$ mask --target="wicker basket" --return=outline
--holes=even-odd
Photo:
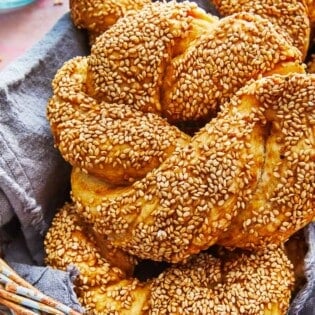
[[[61,315],[65,314],[74,315],[79,315],[80,313],[59,302],[44,294],[30,284],[18,275],[13,269],[8,266],[4,260],[0,258],[0,314],[7,314],[11,315],[16,314],[27,315],[50,314]]]

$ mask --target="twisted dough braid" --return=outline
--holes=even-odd
[[[222,16],[231,15],[240,12],[249,12],[257,14],[271,21],[277,29],[280,32],[296,47],[301,51],[304,59],[308,50],[310,35],[310,20],[312,13],[311,8],[312,6],[311,1],[297,0],[283,0],[279,1],[267,0],[263,1],[249,0],[213,0],[213,2]]]
[[[176,4],[172,2],[168,4],[158,3],[146,6],[140,11],[121,19],[113,26],[99,37],[93,47],[89,58],[86,84],[88,94],[96,99],[111,103],[130,104],[140,111],[160,113],[172,123],[202,119],[207,121],[214,116],[222,103],[226,101],[241,87],[249,81],[273,72],[288,71],[302,72],[300,62],[302,58],[301,53],[284,39],[269,21],[253,14],[241,13],[218,20],[200,12],[193,3]]]
[[[87,172],[98,176],[115,184],[127,184],[142,177],[149,171],[158,165],[171,154],[175,147],[189,143],[190,137],[169,124],[161,117],[153,113],[144,113],[137,111],[131,106],[98,102],[86,93],[86,83],[87,57],[78,57],[66,63],[59,71],[53,83],[54,94],[49,103],[47,113],[57,146],[65,159],[74,165],[78,165]]]
[[[108,261],[108,256],[102,249],[106,244],[106,240],[99,242],[90,233],[89,226],[82,223],[74,204],[66,204],[55,217],[51,227],[45,239],[45,246],[47,254],[46,262],[50,265],[65,270],[69,264],[75,265],[81,273],[75,284],[75,288],[87,314],[122,315],[147,315],[174,314],[215,315],[225,312],[229,314],[284,315],[287,311],[293,285],[293,273],[292,266],[282,248],[270,247],[254,253],[238,252],[221,254],[216,257],[206,253],[191,257],[187,263],[169,267],[158,276],[141,282],[131,274],[117,267],[117,263],[124,257],[122,253],[114,260]]]
[[[137,14],[129,15],[121,19],[99,38],[90,56],[77,58],[67,62],[57,74],[53,84],[54,94],[48,106],[48,115],[57,145],[63,155],[74,167],[72,179],[72,196],[82,216],[91,223],[99,235],[106,235],[112,244],[142,258],[177,262],[217,242],[232,246],[255,247],[269,242],[278,243],[288,238],[291,233],[304,226],[313,214],[313,180],[308,170],[313,169],[312,128],[313,120],[304,118],[314,114],[307,103],[312,102],[313,77],[305,75],[282,76],[293,71],[304,72],[304,67],[299,64],[300,53],[275,31],[271,23],[255,15],[243,13],[213,21],[191,3],[152,3]],[[190,98],[199,100],[195,105],[207,111],[214,104],[207,98],[203,103],[197,98],[201,94],[218,99],[214,107],[231,97],[233,101],[227,102],[217,116],[191,139],[160,116],[162,105],[156,102],[158,84],[168,77],[159,77],[159,73],[167,73],[165,63],[173,55],[172,61],[181,71],[187,69],[180,66],[185,51],[194,52],[207,38],[210,50],[204,53],[204,64],[210,63],[224,47],[229,49],[231,42],[242,48],[243,68],[230,69],[218,62],[214,63],[212,77],[205,76],[205,85],[185,79],[188,98],[181,99],[179,94],[178,104],[190,104]],[[142,78],[136,78],[142,63],[140,57],[145,54],[156,67]],[[137,39],[127,35],[130,26],[135,34],[146,34],[138,44],[138,48],[127,45],[123,51],[125,41]],[[262,74],[267,77],[234,95],[236,89]],[[200,59],[201,68],[187,68],[189,79],[200,78],[195,72],[202,74],[203,64]],[[154,45],[149,43],[150,35],[163,49],[157,64]],[[225,55],[226,64],[233,63],[240,50],[236,49]],[[237,222],[233,230],[239,232],[237,238],[231,240],[227,231],[231,226],[231,222]],[[247,34],[237,45],[233,41],[237,32]],[[268,43],[272,43],[276,49],[273,57],[268,51]],[[257,35],[254,55],[250,34]],[[303,172],[304,181],[301,185],[300,177],[292,175]],[[218,71],[227,82],[215,79]],[[107,77],[112,79],[103,90]],[[230,70],[225,76],[221,73],[224,69]],[[119,45],[117,52],[111,43]],[[215,40],[211,34],[215,34],[220,40]],[[136,59],[127,59],[133,53]],[[196,91],[188,91],[196,85]],[[294,217],[288,221],[289,213]],[[259,28],[263,31],[258,37]],[[276,104],[269,102],[270,97]],[[257,224],[259,233],[255,232]],[[129,64],[121,64],[121,60]]]
[[[172,155],[144,178],[117,192],[106,184],[91,176],[82,174],[76,167],[73,171],[72,180],[72,193],[81,215],[92,224],[97,232],[108,237],[113,244],[139,257],[177,262],[218,242],[222,245],[252,248],[269,243],[279,243],[285,241],[290,235],[310,222],[314,214],[314,108],[315,76],[310,74],[292,74],[287,76],[275,75],[261,79],[243,88],[223,107],[219,114],[194,136],[187,146],[175,149]],[[107,187],[103,194],[100,187]]]
[[[299,63],[300,54],[272,29],[272,25],[258,17],[246,14],[228,18],[219,23],[191,3],[178,4],[174,3],[166,4],[158,3],[147,7],[141,14],[123,19],[102,36],[92,55],[86,58],[78,58],[68,62],[58,73],[53,83],[54,94],[48,106],[48,116],[57,146],[66,160],[87,172],[116,184],[127,184],[143,177],[147,172],[156,167],[177,147],[187,144],[189,137],[156,115],[160,115],[164,112],[173,113],[171,119],[178,120],[180,116],[185,120],[195,119],[212,115],[217,111],[219,104],[226,100],[241,86],[256,76],[293,71],[300,72],[305,70]],[[212,60],[221,49],[235,47],[227,54],[228,58]],[[258,46],[254,45],[251,35],[241,41],[242,31],[255,32]],[[142,37],[144,41],[137,41],[136,32],[149,32],[148,38]],[[143,21],[149,21],[152,25],[153,36],[143,25]],[[169,105],[159,103],[160,94],[170,101]],[[126,39],[125,24],[131,26],[131,35]],[[194,60],[196,68],[192,71],[186,60]],[[135,41],[138,45],[125,47],[126,40]],[[163,51],[156,50],[154,44],[162,43]],[[187,48],[187,55],[172,56],[178,53]],[[208,42],[210,47],[207,51],[202,45]],[[270,50],[270,43],[276,47],[278,51]],[[143,68],[153,70],[142,75]],[[262,29],[266,35],[265,39],[261,40]],[[198,59],[190,58],[199,51]],[[221,40],[213,40],[221,32]],[[166,61],[173,56],[171,63],[167,66]],[[237,57],[242,50],[242,61]],[[128,63],[128,67],[123,66],[120,62]],[[118,51],[112,53],[117,45]],[[141,47],[148,47],[144,52]]]
[[[91,314],[216,314],[223,312],[230,314],[286,314],[293,282],[292,267],[282,249],[278,246],[313,219],[315,213],[314,186],[315,153],[314,148],[315,113],[314,109],[315,79],[314,74],[305,74],[302,53],[270,21],[251,13],[238,13],[219,19],[208,15],[193,4],[172,2],[146,5],[141,11],[128,13],[97,39],[90,56],[71,59],[58,72],[53,83],[53,95],[48,106],[48,115],[56,145],[64,157],[73,167],[71,179],[72,199],[56,216],[45,240],[48,264],[62,269],[74,263],[80,272],[76,288],[82,302]],[[141,283],[134,275],[134,269],[141,258],[176,263],[156,277]],[[200,252],[213,244],[250,249],[252,253],[237,249],[218,256]],[[192,121],[205,126],[190,137],[182,130]]]

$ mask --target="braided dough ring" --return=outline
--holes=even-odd
[[[158,116],[167,111],[170,120],[187,120],[210,116],[217,111],[219,104],[228,99],[239,87],[255,77],[274,73],[303,72],[304,68],[299,62],[300,53],[279,36],[268,21],[249,14],[241,14],[223,19],[219,22],[191,3],[172,3],[149,4],[139,13],[122,19],[100,37],[92,55],[85,58],[76,58],[66,63],[58,72],[53,83],[54,94],[48,105],[48,115],[56,145],[66,160],[85,171],[115,184],[127,184],[141,178],[167,158],[176,147],[181,147],[187,144],[190,138]],[[228,48],[228,59],[217,58],[218,52]],[[163,99],[171,101],[160,103],[160,94],[164,94]],[[139,32],[149,36],[138,37],[133,35]],[[148,31],[144,26],[144,21],[151,25]],[[243,32],[249,35],[241,42]],[[242,61],[238,59],[241,49]],[[156,49],[156,45],[160,45],[162,49]]]
[[[301,51],[304,59],[308,50],[310,35],[310,20],[309,16],[311,15],[311,4],[306,4],[304,0],[283,0],[279,1],[269,0],[260,1],[254,0],[213,0],[213,2],[219,11],[220,15],[225,16],[237,13],[238,12],[249,12],[257,14],[271,21],[284,36],[296,47]]]
[[[232,109],[228,105],[223,112],[190,142],[187,136],[150,111],[159,112],[159,104],[150,101],[158,98],[157,93],[141,98],[142,94],[156,89],[150,89],[150,84],[159,85],[159,72],[168,73],[163,62],[169,58],[168,51],[177,52],[172,64],[179,68],[186,48],[191,53],[207,37],[212,53],[217,47],[229,49],[231,42],[243,49],[243,70],[238,69],[229,76],[223,76],[230,84],[223,94],[217,93],[223,83],[213,79],[211,89],[205,85],[204,95],[211,95],[212,91],[222,101],[239,87],[239,76],[247,78],[245,70],[258,76],[293,71],[305,71],[298,63],[300,53],[282,38],[268,21],[252,14],[239,14],[209,23],[209,18],[192,3],[177,4],[173,2],[148,5],[136,14],[122,18],[109,30],[100,36],[91,57],[72,59],[57,74],[53,84],[54,94],[48,107],[48,114],[57,145],[65,158],[78,169],[74,169],[72,183],[73,197],[84,217],[93,224],[98,233],[108,236],[114,245],[140,257],[177,262],[217,242],[229,226],[232,220],[246,205],[260,180],[264,163],[265,132],[268,128],[267,122],[276,125],[275,130],[281,140],[279,144],[271,137],[275,152],[289,148],[285,135],[276,128],[278,123],[288,124],[286,116],[283,123],[281,116],[270,118],[257,114],[260,104],[249,102],[253,111],[248,114],[241,104]],[[305,225],[309,217],[311,198],[306,202],[310,192],[305,190],[302,195],[303,203],[298,210],[304,215],[295,224],[289,224],[282,216],[290,211],[279,207],[280,219],[270,229],[274,232],[280,225],[282,231],[270,237],[276,243],[285,239],[295,230]],[[137,41],[137,46],[126,45],[125,54],[139,56],[138,51],[147,52],[155,63],[156,46],[148,42],[153,35],[153,43],[160,43],[163,52],[155,70],[143,78],[136,77],[144,63],[136,58],[125,65],[121,63],[125,40]],[[114,72],[112,91],[120,91],[115,99],[107,99],[103,83],[110,70]],[[246,243],[246,232],[245,237],[237,246],[251,247],[269,240],[269,233],[265,233],[263,240],[255,236]],[[289,130],[310,141],[309,126],[296,124]],[[190,81],[202,67],[187,68],[186,88],[199,85]],[[145,178],[136,182],[131,187],[111,188],[102,178],[113,184],[125,184],[143,176],[151,169]],[[213,67],[213,77],[224,68],[220,57]],[[257,35],[254,53],[245,49],[253,44],[249,34]],[[226,64],[233,63],[238,50],[227,54]],[[141,38],[126,35],[131,27],[135,33],[150,34]],[[273,43],[277,48],[274,57],[270,55],[268,43]],[[280,79],[270,79],[270,85],[285,86]],[[223,39],[219,42],[208,40],[214,34]],[[271,168],[276,167],[276,163],[286,163],[271,158]],[[215,56],[205,54],[205,60],[213,60]],[[303,103],[300,108],[302,115],[307,109]],[[301,80],[310,81],[311,77],[302,76]],[[113,43],[117,44],[119,50],[115,52]],[[97,177],[83,174],[80,169]],[[121,122],[125,122],[122,128],[117,128]],[[223,169],[217,171],[221,161]],[[233,41],[238,31],[237,43]],[[268,97],[268,93],[264,91],[263,97]],[[133,128],[136,121],[139,128]],[[164,137],[155,139],[161,133]],[[271,192],[277,189],[271,185]],[[209,107],[209,99],[204,104]],[[241,79],[243,85],[248,81]],[[246,126],[251,120],[253,125]],[[136,90],[144,87],[148,90]],[[158,134],[158,128],[164,129]],[[153,159],[156,155],[162,158]]]
[[[154,315],[167,314],[171,315],[180,314],[208,315],[227,314],[282,315],[286,314],[289,303],[294,280],[292,265],[281,248],[271,247],[255,253],[236,252],[217,257],[204,253],[191,258],[186,264],[171,266],[157,277],[141,282],[136,278],[108,262],[97,242],[91,235],[88,227],[83,224],[73,204],[66,204],[55,217],[45,240],[45,246],[47,254],[46,261],[51,266],[65,270],[69,264],[75,265],[81,273],[75,284],[79,297],[88,314],[121,315]]]
[[[128,187],[117,189],[90,175],[85,175],[75,167],[72,176],[72,196],[81,215],[102,235],[106,235],[113,245],[139,257],[178,262],[216,243],[234,247],[253,248],[271,243],[278,244],[285,241],[295,232],[311,221],[315,213],[314,175],[315,163],[314,137],[315,111],[314,103],[315,87],[315,76],[311,74],[291,74],[286,76],[278,75],[262,78],[239,90],[231,100],[223,106],[217,117],[212,120],[194,136],[189,144],[182,148],[176,148],[170,157],[140,180]]]

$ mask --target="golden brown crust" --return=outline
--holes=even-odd
[[[145,303],[148,292],[144,284],[131,277],[136,262],[134,258],[111,247],[111,253],[103,247],[108,245],[105,239],[101,243],[95,237],[88,225],[84,224],[76,212],[76,207],[72,204],[66,204],[55,216],[50,228],[45,237],[46,263],[50,266],[64,270],[69,266],[74,266],[79,270],[79,275],[75,282],[75,289],[81,302],[88,312],[100,314],[129,314],[130,308],[141,309]]]
[[[73,197],[86,220],[92,223],[100,236],[108,235],[112,244],[140,257],[177,262],[217,242],[230,246],[254,247],[267,241],[279,243],[308,222],[313,201],[310,195],[311,179],[305,175],[307,190],[303,185],[303,193],[294,188],[295,182],[289,174],[297,172],[295,165],[279,157],[293,148],[292,154],[306,154],[306,160],[298,168],[311,167],[312,154],[306,144],[313,142],[310,124],[305,119],[299,124],[294,110],[282,118],[280,108],[275,109],[275,116],[268,115],[270,111],[260,99],[271,97],[267,89],[274,84],[281,90],[291,87],[293,95],[277,95],[285,107],[293,100],[298,105],[301,117],[306,115],[308,100],[302,102],[294,93],[313,80],[312,76],[286,76],[287,81],[275,75],[278,71],[283,75],[291,71],[304,71],[304,67],[298,63],[300,53],[275,32],[270,22],[253,14],[243,13],[227,17],[219,21],[213,20],[191,3],[154,3],[120,20],[98,39],[91,56],[76,58],[66,63],[57,74],[53,84],[54,94],[48,106],[48,116],[59,149],[67,161],[76,167],[72,181]],[[152,111],[159,112],[162,105],[157,103],[159,83],[162,79],[154,77],[163,71],[159,70],[172,54],[168,55],[169,50],[176,51],[176,62],[180,63],[184,51],[202,51],[200,43],[213,34],[217,36],[208,42],[226,56],[226,60],[213,50],[209,60],[217,58],[221,77],[216,83],[212,72],[212,81],[205,76],[212,89],[204,88],[203,94],[218,97],[223,102],[250,79],[245,72],[251,73],[250,77],[267,75],[266,80],[257,80],[262,95],[244,95],[244,105],[239,94],[230,109],[226,104],[224,110],[190,141],[188,137]],[[187,71],[183,86],[189,98],[182,100],[185,108],[191,98],[199,98],[199,81],[203,68],[197,68],[197,63]],[[254,41],[255,50],[248,55],[240,53],[236,48],[244,47],[242,40],[247,28],[253,33],[268,33],[260,45]],[[138,79],[127,72],[141,68],[141,54],[156,67],[135,85]],[[224,63],[233,65],[233,54],[243,56],[244,68],[235,66],[232,76],[224,76]],[[290,189],[294,192],[287,209],[272,194],[276,191],[287,196]],[[107,183],[102,184],[102,178],[114,184],[127,184],[141,178],[128,188],[107,189]],[[162,59],[156,63],[154,52],[158,51],[152,38],[162,45]],[[281,175],[288,179],[289,189],[281,184]],[[273,136],[268,134],[268,124],[275,124]],[[265,225],[272,221],[271,214],[281,217],[270,224],[266,230]],[[236,223],[230,234],[225,233],[232,221]],[[289,212],[297,219],[290,222],[285,221]],[[228,86],[227,93],[217,93],[221,86]],[[302,200],[298,206],[292,206],[300,194]],[[272,149],[265,154],[267,138]],[[251,211],[258,211],[260,216],[253,219]],[[236,37],[231,53],[228,44]],[[284,133],[287,126],[289,135],[296,134],[288,139]],[[196,86],[196,95],[190,93],[189,89]],[[278,48],[274,52],[267,42]],[[139,46],[128,46],[128,40]],[[189,78],[195,78],[197,83],[192,84]],[[259,62],[267,56],[269,62]],[[265,173],[270,184],[265,184]],[[238,236],[230,239],[236,230]],[[281,131],[277,124],[284,124]],[[134,59],[129,60],[130,55],[135,54]],[[186,42],[193,37],[191,45]],[[148,37],[139,37],[137,32]],[[275,206],[276,215],[271,210]]]
[[[278,244],[287,240],[290,236],[310,222],[314,216],[315,206],[315,183],[314,178],[315,162],[314,105],[315,75],[292,75],[287,77],[275,76],[261,80],[242,90],[238,97],[246,102],[248,95],[263,102],[266,118],[268,122],[264,129],[268,134],[264,136],[264,163],[259,180],[253,194],[236,218],[232,220],[230,228],[218,242],[226,246],[251,247],[259,246],[268,243]]]
[[[93,240],[78,216],[74,205],[67,204],[57,214],[45,238],[46,262],[51,266],[64,270],[70,264],[76,266],[80,272],[75,288],[87,314],[122,315],[158,315],[166,313],[172,315],[182,314],[209,315],[216,315],[223,312],[230,314],[277,315],[284,315],[288,308],[293,282],[293,276],[292,265],[281,248],[271,247],[255,253],[235,252],[222,252],[216,257],[204,253],[191,258],[186,264],[172,266],[158,276],[143,283],[131,276],[127,276],[123,271],[107,262],[107,257],[102,256],[101,251]]]
[[[81,265],[84,272],[81,273],[88,278],[91,283],[97,281],[104,285],[110,283],[123,279],[132,274],[136,263],[136,259],[114,248],[107,243],[105,239],[101,242],[96,238],[95,234],[89,225],[85,224],[76,212],[76,208],[73,204],[67,203],[63,207],[55,216],[49,230],[46,235],[46,239],[45,243],[46,251],[50,264],[64,269],[73,263],[81,270]],[[85,279],[81,276],[80,283],[86,284]],[[112,252],[108,253],[108,249],[103,248],[108,245]],[[101,274],[105,275],[100,279],[96,280]]]
[[[292,266],[282,250],[278,248],[274,248],[255,253],[226,253],[223,257],[216,258],[206,254],[200,254],[190,259],[188,263],[183,265],[178,265],[169,269],[153,281],[151,288],[151,308],[150,315],[158,315],[166,306],[170,315],[183,314],[200,314],[215,315],[220,314],[275,315],[286,314],[291,295],[290,290],[293,284]]]
[[[263,75],[270,75],[271,72],[278,73],[284,69],[286,73],[304,71],[299,63],[300,54],[281,36],[270,22],[256,15],[240,13],[223,18],[214,26],[212,31],[202,36],[194,45],[190,47],[180,56],[171,61],[167,67],[164,77],[161,102],[164,115],[171,121],[191,120],[210,117],[215,115],[221,104],[228,100],[239,88]]]
[[[90,56],[73,58],[58,71],[53,84],[53,95],[48,106],[48,116],[57,146],[66,160],[74,166],[71,178],[73,204],[66,205],[56,216],[45,240],[48,264],[64,269],[71,263],[81,272],[75,286],[80,298],[89,312],[108,315],[151,314],[216,314],[221,313],[267,315],[286,314],[292,287],[292,267],[282,249],[276,247],[314,218],[315,120],[314,106],[315,76],[303,73],[302,55],[270,21],[251,13],[237,13],[218,20],[200,10],[192,3],[163,3],[150,4],[140,11],[131,11],[97,39]],[[133,257],[186,263],[175,265],[153,280],[143,283],[131,275],[137,260]],[[231,247],[240,247],[256,251],[249,253],[238,251],[213,257],[205,253],[190,257],[216,243]],[[186,125],[186,121],[200,123],[216,115],[220,107],[218,115],[191,138],[168,122]],[[299,9],[299,21],[305,17],[299,2],[293,2]],[[303,24],[296,40],[302,39],[305,31]]]
[[[145,6],[140,12],[135,12],[120,20],[101,36],[97,40],[91,51],[88,61],[87,86],[89,95],[97,99],[106,101],[110,103],[131,104],[137,109],[144,112],[162,112],[160,101],[161,88],[167,66],[172,59],[180,55],[203,34],[212,30],[218,19],[207,14],[193,3],[189,2],[179,3],[174,2],[168,3],[157,2],[153,4]]]
[[[214,18],[209,22],[205,14],[195,14],[196,8],[194,4],[170,4],[156,3],[119,21],[109,30],[99,37],[91,52],[87,77],[88,94],[93,97],[111,103],[132,104],[140,111],[160,112],[172,122],[206,119],[215,115],[220,105],[230,97],[241,87],[249,81],[288,62],[296,63],[296,71],[304,71],[299,64],[302,58],[301,54],[278,33],[270,22],[256,15],[243,13],[219,20]]]
[[[309,10],[304,0],[283,0],[279,1],[267,0],[262,1],[250,0],[213,0],[213,2],[216,6],[221,16],[225,16],[237,13],[238,12],[249,12],[257,14],[269,20],[277,27],[277,31],[281,32],[288,39],[302,52],[303,58],[306,56],[309,44],[310,31]]]
[[[298,62],[300,54],[274,31],[270,22],[249,14],[241,14],[218,21],[191,3],[177,3],[173,2],[148,5],[140,12],[131,14],[118,22],[99,38],[89,57],[78,57],[67,62],[58,72],[53,82],[54,94],[49,103],[47,113],[55,139],[56,145],[66,160],[85,171],[118,185],[127,184],[141,178],[168,157],[176,147],[181,147],[189,142],[189,137],[157,115],[165,114],[171,120],[182,121],[206,118],[215,114],[219,105],[229,98],[237,89],[248,81],[263,74],[296,72],[305,70]],[[245,37],[249,40],[245,46],[241,41],[246,30],[257,35]],[[217,51],[228,54],[228,59],[223,61]],[[267,34],[262,42],[260,36],[261,31]],[[255,36],[261,42],[256,48]],[[158,44],[162,45],[160,50],[155,49]],[[149,36],[137,36],[138,32]]]
[[[135,10],[139,10],[146,4],[150,3],[150,0],[82,0],[70,0],[70,9],[71,17],[75,25],[79,28],[87,29],[89,33],[93,34],[93,43],[95,38],[111,26],[116,23],[117,20],[125,15],[130,11]]]
[[[55,144],[65,159],[73,165],[78,166],[85,171],[98,176],[115,184],[127,184],[144,176],[147,172],[156,167],[171,154],[175,147],[186,145],[191,138],[173,126],[169,125],[164,119],[153,113],[144,113],[134,110],[132,106],[119,104],[110,104],[103,102],[98,102],[87,94],[85,85],[87,66],[87,57],[77,57],[65,63],[63,67],[59,70],[53,82],[54,95],[48,103],[47,114],[55,140]]]
[[[75,170],[78,179],[72,178],[72,194],[81,214],[94,225],[96,231],[102,235],[107,235],[111,243],[139,257],[178,262],[217,242],[227,246],[253,248],[270,243],[278,244],[288,239],[290,235],[310,222],[314,216],[314,113],[313,98],[315,86],[315,76],[308,74],[292,74],[287,76],[275,75],[260,79],[240,90],[215,118],[193,137],[189,145],[176,149],[171,156],[144,178],[119,192],[109,191],[104,195],[90,185],[103,186],[89,175],[83,177],[84,189],[80,184],[80,171]]]

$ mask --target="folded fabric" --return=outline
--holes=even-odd
[[[17,60],[6,68],[0,73],[0,167],[0,226],[4,225],[16,216],[20,224],[20,228],[23,232],[27,248],[32,258],[39,264],[43,262],[42,238],[53,215],[56,208],[63,203],[69,190],[69,168],[53,145],[53,141],[46,115],[47,102],[51,94],[51,82],[58,68],[62,65],[64,61],[78,55],[86,54],[87,47],[85,34],[77,30],[70,21],[69,14],[66,14],[44,38],[21,58]]]
[[[305,258],[304,265],[304,271],[306,280],[306,284],[300,291],[291,303],[288,315],[315,315],[315,223],[311,223],[304,229],[305,237],[306,241],[308,245],[308,251]]]
[[[77,272],[74,268],[70,269],[66,272],[58,270],[55,270],[49,267],[31,266],[24,264],[12,263],[11,266],[21,277],[25,279],[43,293],[59,301],[75,310],[76,310],[82,313],[84,311],[79,303],[78,304],[77,298],[73,290],[73,278],[76,278]]]
[[[65,14],[48,34],[23,56],[0,72],[0,226],[0,255],[2,251],[6,261],[10,263],[28,281],[47,294],[75,309],[81,310],[72,286],[70,273],[37,266],[43,264],[43,237],[58,207],[62,205],[69,194],[69,181],[70,167],[61,157],[58,151],[54,148],[53,141],[46,115],[47,102],[51,94],[51,82],[58,68],[60,68],[64,61],[78,55],[85,55],[87,51],[87,40],[84,32],[79,31],[73,26],[69,14]]]

